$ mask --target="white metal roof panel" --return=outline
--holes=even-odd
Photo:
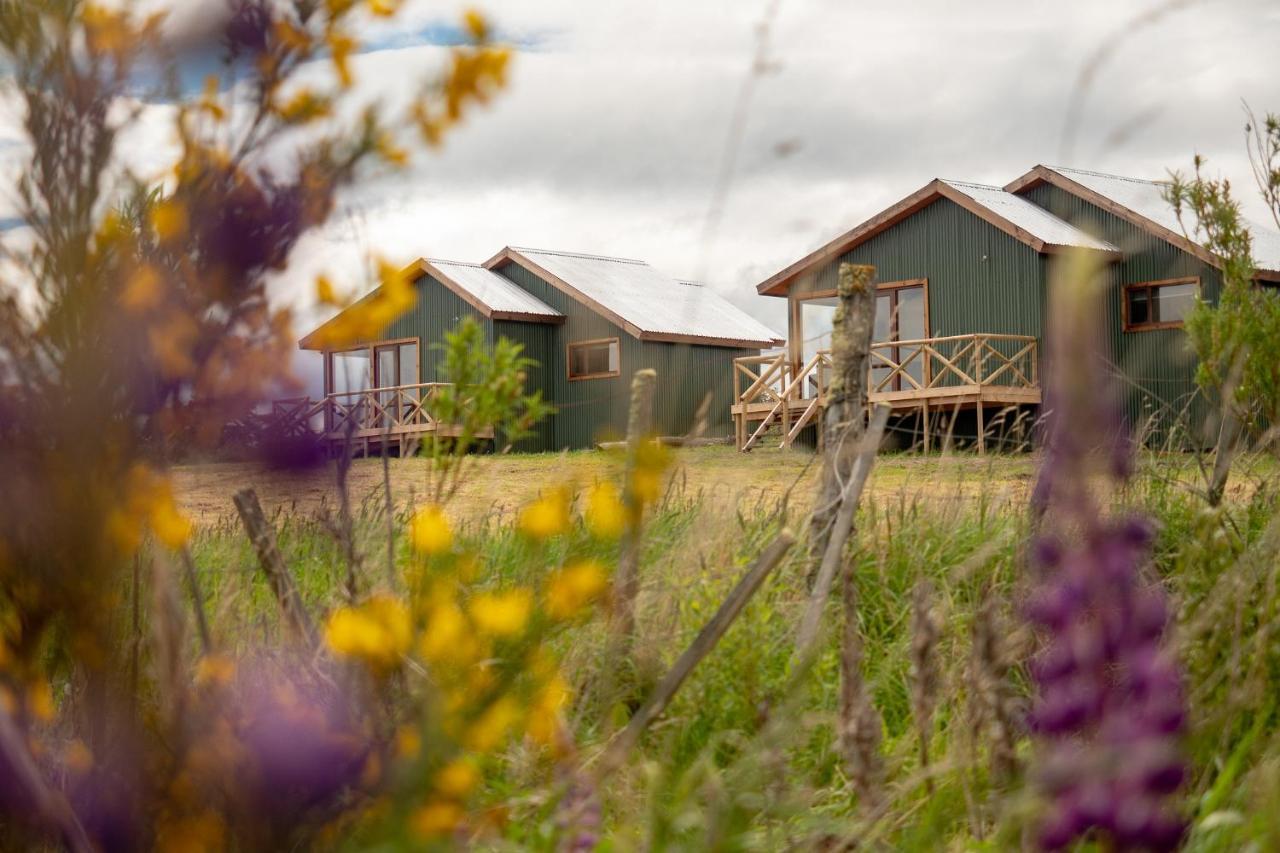
[[[1072,246],[1107,251],[1118,251],[1117,247],[1106,241],[1094,237],[1022,197],[1009,193],[998,187],[950,180],[941,181],[972,199],[995,214],[1047,244],[1063,246]]]
[[[1174,233],[1185,234],[1199,243],[1198,235],[1194,233],[1195,222],[1189,219],[1184,223],[1180,222],[1165,194],[1169,186],[1168,182],[1145,180],[1065,167],[1045,167]],[[1260,269],[1280,270],[1280,232],[1272,225],[1246,219],[1253,241],[1254,260]]]
[[[704,285],[676,280],[642,261],[554,251],[512,247],[511,251],[527,259],[578,291],[588,299],[644,332],[747,342],[768,346],[782,337]]]
[[[428,259],[427,263],[492,311],[553,318],[563,317],[561,313],[504,277],[478,264],[444,260]]]

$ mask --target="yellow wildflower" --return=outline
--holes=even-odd
[[[469,624],[465,616],[455,603],[444,603],[435,606],[428,612],[424,628],[418,644],[418,650],[423,659],[432,664],[446,664],[465,665],[479,657],[480,645],[471,632]]]
[[[476,42],[482,42],[487,41],[489,34],[489,26],[487,21],[481,13],[474,9],[468,9],[464,15],[464,23],[468,32]]]
[[[570,495],[566,489],[560,488],[551,491],[541,497],[521,511],[518,522],[521,531],[533,539],[542,540],[567,532],[570,525]]]
[[[435,789],[442,795],[451,799],[460,800],[466,796],[480,781],[480,775],[473,761],[463,758],[452,761],[440,770],[435,777]]]
[[[499,745],[503,739],[519,720],[520,710],[515,700],[509,696],[502,696],[486,709],[467,731],[465,741],[467,747],[477,752],[489,752]]]
[[[658,441],[643,441],[637,449],[635,466],[632,472],[630,486],[634,498],[641,504],[653,503],[661,497],[663,475],[670,462],[670,451]]]
[[[574,617],[585,607],[600,597],[607,587],[605,567],[597,560],[588,559],[573,562],[551,575],[546,584],[546,613],[554,619],[566,620]]]
[[[368,0],[368,8],[373,15],[380,17],[392,17],[398,12],[403,0]]]
[[[30,684],[27,691],[26,704],[27,710],[38,720],[45,722],[51,721],[55,713],[55,706],[52,688],[48,682],[42,679]]]
[[[236,670],[235,662],[226,656],[214,653],[201,657],[196,667],[195,682],[198,686],[224,686],[230,683],[234,677]]]
[[[384,132],[377,135],[374,141],[374,151],[385,161],[395,166],[402,167],[407,165],[409,157],[407,150],[396,144],[390,134]]]
[[[134,270],[126,280],[120,298],[120,303],[125,309],[135,313],[140,313],[154,307],[160,302],[162,289],[162,277],[152,265],[144,264]]]
[[[556,673],[539,691],[532,702],[526,727],[527,734],[535,741],[545,746],[553,746],[557,744],[561,723],[561,712],[571,696],[571,690],[561,675]]]
[[[470,603],[471,616],[480,631],[499,638],[508,638],[520,634],[527,624],[533,604],[531,593],[526,589],[515,589],[506,592],[484,593],[475,596]]]
[[[354,84],[354,79],[350,64],[350,57],[358,49],[358,42],[352,36],[337,30],[332,30],[326,35],[325,40],[330,50],[332,62],[336,73],[343,88],[349,88]]]
[[[151,508],[150,523],[157,539],[168,548],[175,550],[182,548],[189,540],[193,527],[192,523],[178,509],[171,495],[166,493],[159,496]]]
[[[627,514],[617,487],[612,482],[600,482],[587,493],[584,519],[588,528],[595,536],[606,539],[616,539],[625,532],[627,524]]]
[[[411,538],[414,548],[425,555],[432,556],[448,552],[452,546],[453,536],[451,526],[441,506],[434,504],[430,504],[415,514],[411,524]]]
[[[274,108],[278,115],[285,121],[291,123],[306,123],[316,119],[328,117],[331,113],[331,103],[329,99],[319,95],[309,89],[301,88],[282,104],[277,104]]]
[[[86,774],[92,769],[94,762],[92,753],[80,739],[74,739],[66,747],[63,754],[63,765],[74,774],[82,776]]]
[[[135,553],[141,544],[143,532],[141,521],[134,515],[114,507],[109,513],[106,520],[106,533],[111,543],[121,552],[127,555]]]
[[[157,361],[161,373],[164,377],[172,379],[186,377],[195,372],[196,367],[192,354],[192,349],[199,330],[196,323],[186,312],[174,311],[162,322],[149,328],[147,332],[151,350]]]
[[[409,820],[410,826],[414,833],[425,839],[449,833],[460,827],[464,817],[464,812],[458,804],[446,801],[426,804],[412,813]]]
[[[377,672],[384,672],[393,668],[401,662],[411,643],[411,626],[408,612],[402,601],[387,595],[375,595],[359,606],[340,608],[331,615],[325,629],[326,641],[336,655],[360,660]]]
[[[315,285],[316,287],[316,297],[318,302],[325,305],[335,305],[339,304],[334,287],[331,280],[327,276],[322,274],[317,277]]]
[[[404,725],[397,730],[396,737],[396,755],[400,758],[406,760],[413,760],[420,754],[422,741],[418,730],[412,726]]]

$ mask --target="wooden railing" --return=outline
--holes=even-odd
[[[1031,389],[1038,388],[1038,343],[1034,336],[999,334],[971,334],[912,340],[874,343],[871,348],[871,377],[869,393],[872,400],[912,399],[944,395],[930,392],[944,388],[979,388],[995,386]]]
[[[922,339],[873,343],[870,351],[869,401],[903,405],[923,403],[936,399],[972,397],[980,403],[987,391],[996,389],[1017,402],[1039,402],[1039,360],[1037,339],[1033,336],[979,333]],[[783,447],[789,445],[820,413],[831,372],[831,352],[821,350],[798,368],[790,362],[787,352],[740,358],[734,361],[734,418],[738,448],[750,450],[773,425],[781,425]],[[747,435],[748,423],[759,420],[759,424]]]

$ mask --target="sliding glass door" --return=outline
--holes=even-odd
[[[878,288],[873,339],[875,343],[919,340],[928,337],[926,282],[921,281],[882,283]],[[901,372],[894,375],[894,368],[877,357],[872,358],[872,390],[888,391],[908,390],[915,387],[903,374],[909,376],[921,385],[925,385],[924,358],[915,346],[876,348],[886,358],[898,365],[909,360]]]

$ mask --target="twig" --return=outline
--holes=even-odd
[[[35,763],[25,745],[23,737],[5,710],[0,707],[0,764],[9,769],[9,777],[6,781],[25,793],[34,812],[58,828],[68,848],[77,853],[92,853],[95,849],[78,818],[62,796],[56,793],[46,785]]]
[[[821,565],[810,594],[809,601],[798,630],[793,661],[801,661],[810,654],[816,640],[822,616],[829,598],[845,545],[852,531],[853,520],[861,495],[866,483],[888,419],[890,408],[884,405],[876,405],[868,431],[863,435],[855,462],[849,479],[840,498],[839,510],[831,529]]]
[[[303,641],[309,651],[314,651],[318,646],[317,634],[277,545],[274,528],[265,520],[256,492],[252,489],[245,489],[234,495],[234,502],[247,533],[256,551],[260,566],[291,628]]]
[[[203,595],[200,587],[194,562],[189,548],[184,546],[180,551],[180,555],[183,565],[184,574],[192,599],[198,632],[203,654],[207,655],[211,653],[213,645],[206,615]]]
[[[794,534],[784,529],[760,554],[738,583],[640,708],[635,713],[625,729],[610,742],[594,771],[595,778],[600,781],[619,766],[647,728],[668,706],[684,682],[696,667],[714,648],[795,541]]]

